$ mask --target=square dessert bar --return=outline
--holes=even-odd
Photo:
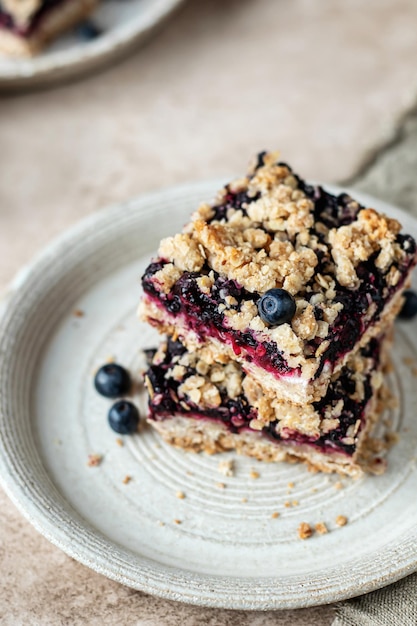
[[[31,56],[40,51],[49,41],[87,17],[97,5],[98,0],[0,0],[0,51],[12,56]]]
[[[402,304],[402,292],[409,283],[410,273],[416,262],[416,244],[411,236],[400,233],[400,224],[370,208],[365,208],[345,193],[335,196],[318,186],[306,184],[285,163],[277,163],[273,154],[261,153],[247,176],[231,183],[221,190],[213,204],[202,204],[182,233],[161,241],[158,257],[149,265],[142,279],[144,294],[140,309],[142,317],[160,331],[182,340],[189,351],[199,350],[206,362],[224,362],[235,360],[270,392],[294,403],[303,404],[317,401],[325,395],[333,373],[339,372],[353,354],[387,329],[392,323]]]
[[[265,461],[297,460],[306,462],[313,468],[328,472],[335,472],[355,476],[369,470],[377,473],[386,467],[381,459],[372,459],[368,435],[381,410],[380,395],[383,381],[382,370],[386,357],[388,340],[372,339],[368,345],[357,353],[340,372],[332,377],[325,396],[318,402],[302,407],[265,394],[257,382],[250,376],[246,375],[236,361],[225,364],[208,364],[196,353],[189,353],[182,344],[169,339],[150,355],[151,364],[144,377],[149,393],[149,422],[168,443],[197,452],[202,451],[212,453],[234,449],[243,454]]]

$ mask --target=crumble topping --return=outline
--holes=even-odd
[[[167,263],[158,271],[154,275],[154,279],[160,286],[161,291],[166,294],[169,293],[173,286],[182,275],[182,271],[171,263]]]
[[[178,391],[179,397],[188,396],[193,403],[205,407],[218,407],[221,403],[221,397],[217,387],[213,384],[207,381],[204,377],[194,375],[189,377],[179,386]]]
[[[290,437],[289,432],[295,430],[308,436],[316,438],[320,437],[321,425],[321,419],[319,414],[315,410],[313,405],[309,404],[303,407],[283,401],[276,397],[266,394],[260,384],[250,376],[246,376],[243,382],[243,388],[249,403],[257,409],[257,419],[251,421],[250,426],[256,430],[261,430],[266,425],[277,420],[276,432],[284,439]]]
[[[379,252],[375,262],[376,267],[383,271],[387,269],[401,249],[399,245],[395,243],[395,237],[399,233],[401,226],[398,221],[379,214],[373,209],[365,209],[358,212],[357,220],[348,225],[333,229],[329,233],[329,242],[332,247],[332,255],[336,264],[336,276],[341,285],[351,288],[356,288],[360,282],[355,269],[360,261],[367,261],[374,252]]]
[[[176,268],[183,271],[200,271],[203,266],[205,259],[202,253],[202,249],[198,244],[190,235],[183,233],[162,240],[160,244],[159,251],[160,256],[174,263]]]
[[[207,275],[203,275],[197,278],[197,284],[201,291],[206,294],[210,294],[212,286],[213,286],[214,282],[214,274],[212,271]]]
[[[187,395],[197,404],[205,406],[219,406],[220,400],[217,390],[223,391],[232,399],[237,398],[242,392],[243,373],[239,365],[232,361],[225,364],[216,363],[211,360],[207,363],[202,353],[184,352],[181,356],[173,358],[173,366],[166,372],[166,378],[172,378],[180,383],[189,369],[194,370],[200,375],[189,376],[180,386],[178,390],[181,396]],[[167,347],[167,343],[162,343],[154,357],[153,363],[157,364],[162,362],[165,358]],[[199,394],[195,394],[195,390],[199,390]],[[198,397],[198,400],[193,399]]]
[[[269,234],[258,228],[252,228],[253,222],[240,211],[236,211],[232,218],[228,222],[222,223],[214,222],[209,224],[201,220],[196,220],[194,224],[193,237],[203,248],[210,267],[220,274],[224,274],[237,282],[251,293],[262,293],[274,287],[282,287],[294,295],[298,293],[313,275],[318,260],[314,250],[296,242],[282,241],[280,232],[273,239]]]

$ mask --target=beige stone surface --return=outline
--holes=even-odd
[[[93,572],[65,555],[32,530],[9,502],[4,494],[0,494],[0,505],[2,512],[0,554],[0,622],[3,626],[30,625],[53,626],[69,625],[74,626],[204,626],[327,626],[330,622],[331,611],[327,608],[318,608],[295,611],[271,612],[251,612],[204,609],[159,599],[128,589]]]
[[[28,261],[41,246],[83,216],[144,191],[176,183],[241,171],[251,154],[259,149],[280,147],[283,156],[305,175],[333,182],[353,176],[378,146],[395,134],[398,121],[415,100],[417,85],[415,70],[417,2],[410,0],[260,0],[191,0],[184,10],[148,45],[123,62],[95,76],[56,89],[0,99],[0,293],[20,266]],[[263,614],[200,609],[152,598],[117,585],[71,560],[36,533],[14,508],[4,493],[0,493],[0,623],[5,624],[100,624],[248,626],[291,625],[329,625],[333,615],[331,607]]]

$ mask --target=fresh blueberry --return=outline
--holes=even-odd
[[[103,33],[93,22],[89,21],[85,21],[78,26],[76,30],[76,33],[80,40],[85,41],[91,41],[99,37]]]
[[[123,395],[129,392],[131,385],[130,375],[122,366],[115,363],[110,363],[101,367],[95,375],[94,384],[97,391],[102,395],[109,398],[115,398]]]
[[[410,319],[414,318],[417,314],[417,292],[410,290],[404,292],[405,301],[402,308],[399,314],[399,318],[404,319]]]
[[[116,433],[124,435],[133,434],[137,429],[139,421],[139,413],[135,405],[128,401],[124,400],[119,400],[111,408],[108,414],[108,421],[110,426]]]
[[[292,295],[283,289],[274,288],[267,291],[260,299],[258,303],[258,312],[262,320],[267,324],[271,326],[277,326],[290,321],[294,316],[296,309],[296,304]]]

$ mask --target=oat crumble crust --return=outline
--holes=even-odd
[[[366,472],[377,474],[381,473],[381,467],[376,468],[370,464],[365,466],[356,454],[354,459],[348,458],[344,454],[336,453],[329,455],[319,451],[312,451],[311,446],[274,443],[267,441],[256,432],[251,432],[236,434],[228,432],[222,424],[210,423],[202,424],[201,420],[197,420],[179,415],[164,421],[156,422],[151,419],[150,424],[168,444],[190,452],[197,453],[203,452],[209,455],[234,450],[239,454],[251,457],[264,462],[270,462],[305,463],[310,472],[337,473],[343,476],[358,478]],[[217,485],[225,488],[224,482]],[[366,438],[362,447],[366,448]]]
[[[405,274],[399,268],[411,254],[398,237],[401,226],[398,222],[370,208],[363,208],[353,199],[345,195],[342,219],[318,212],[314,202],[306,193],[307,186],[285,164],[277,163],[275,153],[263,153],[248,175],[231,183],[219,192],[213,205],[202,204],[182,233],[162,240],[158,256],[166,263],[153,276],[154,284],[161,293],[168,294],[184,272],[196,273],[198,286],[202,293],[211,296],[216,274],[233,281],[254,297],[239,302],[231,295],[218,305],[218,312],[223,314],[229,329],[243,332],[252,331],[258,340],[275,342],[290,368],[301,368],[303,379],[313,379],[319,368],[321,358],[329,348],[331,327],[345,306],[338,298],[341,289],[354,292],[362,281],[358,271],[361,264],[370,260],[383,275],[387,288],[395,289]],[[261,294],[274,287],[284,288],[295,297],[297,308],[292,322],[269,328],[259,317],[256,302]],[[159,316],[152,310],[158,306],[144,298],[142,316],[164,332],[174,330],[168,320],[163,321],[164,313]],[[215,344],[213,359],[217,359],[221,353],[232,359],[231,349]],[[244,199],[235,206],[228,206],[226,200],[230,192]],[[371,301],[364,319],[369,320],[375,316],[376,305]],[[185,337],[187,329],[181,328],[190,350],[192,339]],[[400,305],[398,297],[394,307],[396,313]],[[220,212],[219,206],[227,207]]]

